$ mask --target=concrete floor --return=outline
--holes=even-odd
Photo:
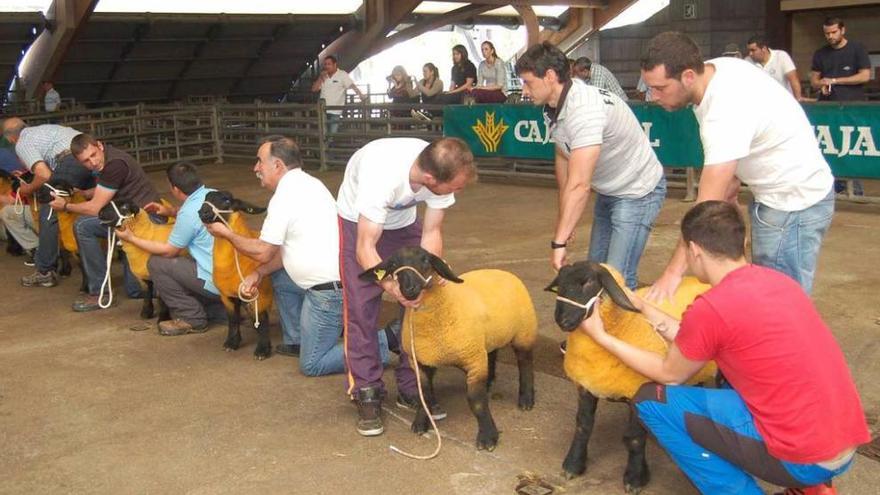
[[[587,474],[567,482],[561,476],[561,464],[574,428],[575,387],[563,377],[557,345],[562,333],[552,324],[552,298],[541,289],[552,279],[546,246],[556,214],[555,189],[480,183],[464,191],[448,214],[445,232],[448,260],[457,271],[496,266],[519,274],[530,290],[540,318],[536,408],[524,413],[515,408],[516,371],[509,353],[502,356],[492,409],[503,435],[495,452],[479,452],[472,446],[477,427],[466,406],[462,373],[447,369],[438,374],[438,395],[450,414],[440,425],[444,441],[442,454],[433,461],[411,461],[389,451],[392,444],[420,454],[433,451],[433,437],[419,438],[409,432],[411,415],[391,407],[383,436],[365,440],[354,431],[355,410],[343,395],[343,377],[304,378],[291,357],[275,356],[264,362],[253,361],[254,332],[245,329],[243,347],[236,353],[222,352],[225,329],[215,326],[206,334],[169,338],[150,331],[133,332],[140,303],[121,297],[118,306],[99,313],[75,314],[69,308],[76,295],[79,272],[54,289],[23,289],[17,279],[28,272],[19,259],[0,255],[0,299],[7,301],[0,323],[0,493],[304,493],[512,494],[521,476],[541,479],[559,493],[599,494],[620,493],[625,454],[621,441],[627,408],[621,404],[601,403],[593,437]],[[876,288],[880,282],[880,207],[841,205],[823,248],[814,298],[846,353],[869,416],[876,419],[880,402],[880,348],[877,337],[880,321]],[[640,275],[646,283],[658,276],[677,238],[677,221],[688,207],[672,193],[665,205],[642,261]],[[241,197],[264,205],[268,198],[244,163],[202,167],[206,184],[231,190]],[[648,447],[653,479],[644,494],[687,494],[696,492],[653,441]],[[880,470],[874,460],[859,456],[854,468],[837,483],[841,493],[860,494],[880,493]],[[586,253],[589,210],[578,233],[576,252]],[[341,173],[318,174],[335,194]],[[162,192],[167,188],[162,173],[150,174]],[[277,326],[272,331],[273,342],[280,342]]]

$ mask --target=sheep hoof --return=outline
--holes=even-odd
[[[486,450],[490,452],[494,451],[497,445],[498,441],[499,435],[497,431],[486,434],[482,432],[478,433],[477,440],[477,450]]]
[[[236,350],[232,348],[225,346],[224,347],[225,352],[232,352]]]
[[[563,472],[563,476],[566,481],[570,481],[580,475],[570,472],[566,470]]]
[[[151,307],[149,310],[142,309],[140,313],[140,318],[143,319],[152,319],[154,315],[154,311]]]
[[[238,349],[240,345],[240,339],[227,339],[224,343],[223,345],[224,349],[228,352],[230,352],[234,351]]]
[[[518,405],[519,409],[523,411],[529,411],[533,409],[535,400],[533,394],[528,396],[522,396],[519,398]]]
[[[641,491],[643,487],[644,486],[635,486],[627,484],[626,484],[624,488],[625,488],[625,493],[629,494],[630,495],[638,495]]]

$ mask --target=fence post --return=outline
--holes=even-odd
[[[323,171],[327,171],[326,148],[326,141],[327,137],[326,132],[326,120],[325,103],[324,99],[319,98],[315,107],[317,114],[319,161],[320,165],[319,170]]]
[[[218,104],[214,103],[212,106],[212,113],[211,117],[212,121],[212,129],[214,145],[214,152],[216,156],[216,160],[215,163],[222,164],[223,162],[223,144],[221,134],[221,121],[220,112],[218,108]]]

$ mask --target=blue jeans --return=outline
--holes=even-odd
[[[739,394],[733,389],[711,389],[687,386],[670,386],[648,383],[641,388],[634,399],[634,406],[641,420],[679,467],[703,494],[763,494],[753,475],[779,486],[794,487],[810,486],[826,482],[848,470],[852,464],[851,460],[835,470],[828,470],[816,464],[797,464],[779,460],[767,452],[763,439],[755,426],[753,417]]]
[[[649,235],[666,195],[666,177],[662,177],[655,189],[641,198],[621,198],[597,194],[594,210],[594,218],[591,233],[588,257],[590,261],[609,264],[618,270],[624,277],[627,287],[634,290],[638,282],[637,271],[640,258],[643,253]]]
[[[307,376],[318,376],[344,372],[344,345],[340,339],[343,327],[342,289],[317,291],[303,289],[294,283],[283,268],[271,274],[274,295],[281,317],[283,340],[285,344],[300,344],[300,371]],[[389,358],[387,338],[383,332],[379,332],[380,352],[383,364],[387,364]]]
[[[327,139],[331,139],[337,134],[340,122],[342,118],[341,114],[326,113],[326,129]]]
[[[87,279],[90,295],[98,295],[107,269],[105,252],[101,245],[100,239],[108,239],[107,226],[101,224],[99,218],[94,216],[81,216],[74,222],[74,232],[79,249],[79,253]],[[140,283],[130,270],[127,260],[123,251],[119,248],[118,252],[123,264],[125,290],[128,296],[134,298],[142,296]]]
[[[811,293],[817,262],[822,240],[830,225],[834,211],[834,195],[833,188],[824,199],[804,210],[789,212],[778,210],[754,201],[750,206],[752,250],[752,260],[755,264],[775,269],[790,276],[799,283],[806,293]]]

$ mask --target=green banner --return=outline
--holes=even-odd
[[[553,161],[553,144],[549,138],[540,108],[532,105],[452,105],[444,109],[444,134],[464,139],[477,156],[494,156],[548,160]],[[819,145],[835,175],[841,177],[880,178],[880,153],[876,145],[880,138],[880,105],[866,103],[862,104],[805,104],[804,107],[817,135]],[[667,112],[658,106],[639,102],[630,104],[662,164],[669,167],[700,167],[703,161],[698,125],[692,111],[686,110]]]

